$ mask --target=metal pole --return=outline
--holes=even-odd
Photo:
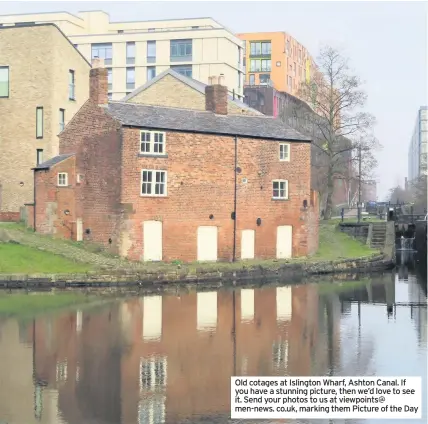
[[[361,144],[359,147],[359,181],[358,200],[358,223],[360,223],[361,219],[361,179],[362,165],[362,161]]]

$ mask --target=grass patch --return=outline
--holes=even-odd
[[[370,256],[380,251],[371,248],[346,234],[341,232],[337,227],[338,223],[329,221],[328,223],[321,222],[319,229],[319,250],[313,257],[313,259],[322,261],[323,260],[335,260],[343,258],[354,258]]]
[[[73,306],[83,305],[93,301],[93,298],[81,293],[56,293],[50,292],[48,293],[11,294],[3,293],[0,294],[0,316],[7,317],[29,317],[44,313],[55,311]]]
[[[0,243],[0,273],[17,273],[21,274],[48,273],[78,273],[87,272],[93,268],[89,265],[72,261],[64,257],[30,247],[12,243]]]

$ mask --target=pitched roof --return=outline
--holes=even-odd
[[[55,165],[67,159],[72,156],[74,156],[74,153],[70,154],[64,154],[56,156],[40,164],[33,168],[31,169],[36,170],[44,170],[49,169]]]
[[[281,120],[266,116],[230,115],[217,115],[211,112],[143,105],[134,103],[116,102],[110,102],[106,108],[108,112],[125,126],[129,126],[167,130],[200,133],[267,139],[310,142],[310,138],[301,134],[284,124]]]
[[[121,100],[122,102],[126,102],[139,94],[143,91],[147,89],[167,75],[169,75],[175,78],[197,91],[204,95],[205,95],[205,87],[208,85],[206,84],[191,78],[182,75],[170,68],[169,68],[152,79],[145,84],[136,89]],[[239,108],[250,111],[258,115],[262,115],[262,113],[257,110],[250,107],[244,103],[236,99],[229,95],[228,97],[230,101],[236,104]]]

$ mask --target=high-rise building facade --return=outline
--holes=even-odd
[[[201,82],[207,83],[210,76],[223,74],[225,83],[230,93],[238,99],[243,99],[243,42],[227,29],[211,18],[184,19],[155,21],[111,22],[108,14],[102,11],[87,11],[74,15],[66,12],[0,16],[0,26],[19,25],[27,23],[55,23],[67,36],[89,62],[96,57],[102,58],[109,71],[109,97],[113,100],[118,100],[169,68]]]
[[[53,24],[30,25],[25,26],[11,27],[0,27],[0,221],[19,220],[21,207],[26,203],[32,203],[34,198],[33,167],[57,155],[59,150],[59,134],[89,97],[88,75],[91,67],[89,63],[60,30]]]
[[[311,73],[315,70],[315,63],[307,49],[296,40],[288,34],[284,32],[268,32],[264,33],[248,33],[238,34],[239,38],[244,41],[244,60],[245,86],[269,85],[273,85],[277,90],[297,96],[301,82],[310,80]]]
[[[421,106],[418,112],[416,122],[411,140],[410,142],[408,154],[408,180],[412,181],[423,175],[427,175],[427,159],[428,127],[428,106]]]

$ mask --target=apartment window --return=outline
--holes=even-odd
[[[250,62],[250,71],[253,72],[258,72],[263,71],[261,72],[267,71],[271,71],[271,60],[269,59],[251,59]]]
[[[242,80],[241,75],[241,74],[238,70],[238,88],[241,88],[241,78]]]
[[[9,67],[4,66],[0,66],[0,98],[8,98],[9,96]]]
[[[129,89],[133,90],[135,87],[135,68],[127,68],[126,71],[126,88]]]
[[[37,165],[38,165],[42,163],[43,163],[43,149],[37,149],[36,152],[36,157]]]
[[[167,171],[151,170],[141,170],[141,196],[167,196]]]
[[[59,186],[67,186],[68,184],[68,174],[66,173],[58,173],[58,177],[57,184]]]
[[[259,77],[260,84],[268,84],[270,80],[270,74],[260,74]]]
[[[155,78],[156,74],[156,67],[152,66],[151,67],[147,67],[147,81],[149,81],[154,78]]]
[[[112,44],[110,43],[103,43],[101,44],[92,44],[92,56],[91,54],[92,59],[97,58],[103,59],[105,65],[112,65]]]
[[[69,100],[75,100],[75,74],[74,70],[69,70]]]
[[[135,64],[135,42],[127,42],[126,45],[126,63],[129,64]]]
[[[156,41],[148,41],[147,44],[147,63],[152,63],[156,62]]]
[[[286,52],[287,56],[290,56],[290,41],[287,41],[286,44]]]
[[[297,71],[296,62],[294,62],[294,76],[297,76]]]
[[[110,68],[107,69],[108,73],[108,90],[111,91],[112,91],[112,69]]]
[[[192,40],[170,40],[170,61],[183,61],[192,60]]]
[[[251,42],[250,45],[250,56],[267,56],[271,55],[271,43],[270,41],[268,42]]]
[[[64,130],[65,124],[65,109],[59,109],[59,132],[62,132]]]
[[[251,85],[255,85],[255,76],[254,74],[250,74],[249,77],[249,84]]]
[[[288,199],[288,181],[286,180],[274,180],[273,183],[273,199]]]
[[[290,76],[288,76],[288,87],[290,91],[292,88],[292,77]]]
[[[164,132],[148,131],[140,131],[140,153],[144,154],[165,155],[165,144],[166,135]]]
[[[241,63],[241,49],[238,45],[238,65],[242,64]]]
[[[112,93],[108,93],[108,100],[112,100]],[[131,93],[126,93],[129,94]]]
[[[192,78],[192,65],[176,65],[170,67],[176,72],[187,77]]]
[[[280,161],[289,161],[290,159],[290,144],[288,143],[280,143],[279,148],[279,155]]]
[[[43,107],[37,107],[36,110],[36,138],[39,139],[43,138]]]

